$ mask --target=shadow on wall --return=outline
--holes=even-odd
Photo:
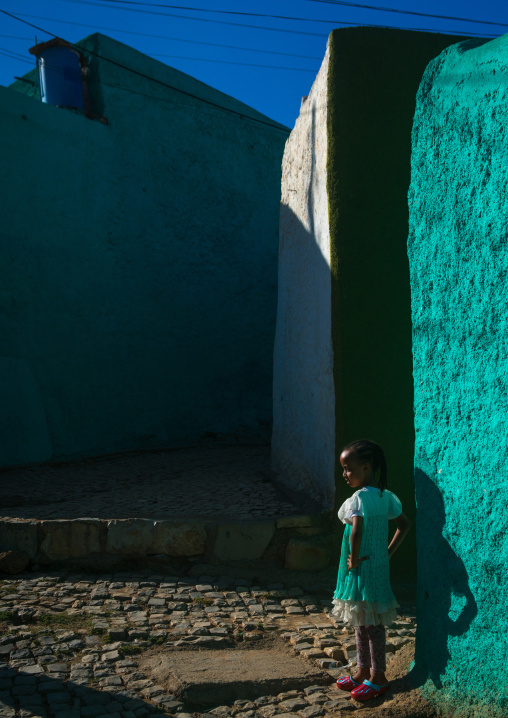
[[[280,480],[288,490],[306,500],[315,499],[325,510],[333,507],[335,489],[334,482],[335,400],[333,384],[333,360],[331,342],[331,282],[329,260],[326,256],[328,212],[325,179],[317,170],[315,153],[311,151],[310,166],[303,166],[308,178],[302,177],[302,169],[287,166],[287,204],[283,202],[280,209],[280,229],[277,328],[274,355],[274,428],[272,440],[273,467],[280,475]],[[316,145],[316,111],[313,106],[308,143],[313,149]],[[300,184],[305,195],[301,205],[293,195]]]
[[[414,676],[420,686],[430,679],[437,688],[442,688],[442,679],[450,659],[448,644],[449,638],[465,634],[478,612],[476,601],[469,587],[468,576],[464,563],[455,553],[443,535],[446,519],[443,497],[438,487],[422,470],[416,469],[415,476],[417,508],[418,602],[418,622]]]

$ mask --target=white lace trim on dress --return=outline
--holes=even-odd
[[[332,611],[332,615],[341,621],[353,626],[374,625],[380,625],[389,626],[397,617],[398,603],[394,600],[387,602],[349,601],[338,599],[333,600],[334,607]]]

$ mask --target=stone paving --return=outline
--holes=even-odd
[[[237,647],[245,641],[260,646],[266,636],[280,635],[296,653],[327,672],[332,680],[355,665],[356,649],[353,633],[330,617],[330,587],[322,583],[304,587],[279,584],[255,585],[246,577],[179,576],[151,575],[149,570],[102,575],[58,573],[30,573],[0,581],[0,718],[143,718],[153,713],[187,717],[193,711],[178,696],[168,693],[139,668],[143,657],[149,650],[172,651],[188,649]],[[237,700],[228,705],[208,706],[193,714],[221,718],[269,718],[280,715],[286,718],[316,718],[339,711],[356,709],[348,694],[339,692],[332,682],[330,686],[316,685],[275,695],[260,696],[253,700]],[[414,606],[403,606],[400,618],[388,631],[388,651],[392,654],[415,637]]]
[[[145,518],[162,519],[234,519],[238,521],[270,519],[301,514],[303,509],[275,486],[270,468],[270,448],[268,444],[227,446],[202,444],[196,447],[172,450],[139,452],[60,463],[5,468],[0,471],[0,518],[69,519],[88,517],[107,519]],[[306,504],[304,513],[319,512],[319,508]]]

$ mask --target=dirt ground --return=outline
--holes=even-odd
[[[244,646],[232,649],[206,650],[191,650],[164,652],[156,651],[142,657],[139,663],[140,669],[168,691],[177,695],[188,703],[210,707],[232,703],[237,699],[253,700],[262,695],[272,695],[317,684],[330,683],[330,677],[312,663],[292,654],[282,639],[268,642],[256,641],[260,648],[253,646],[247,651]]]

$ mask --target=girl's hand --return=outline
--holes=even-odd
[[[388,555],[389,561],[392,556],[404,539],[411,525],[411,523],[407,517],[403,514],[400,514],[395,520],[397,524],[397,529],[388,547]]]
[[[350,553],[347,560],[348,571],[354,569],[358,567],[360,563],[366,560],[370,560],[368,556],[360,557],[356,560],[354,562]]]

